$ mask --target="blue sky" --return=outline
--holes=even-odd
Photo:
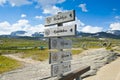
[[[76,21],[74,21],[66,24],[76,24],[78,25],[77,28],[79,31],[93,33],[102,31],[113,30],[120,30],[120,0],[0,0],[0,35],[3,34],[9,34],[14,31],[23,30],[28,32],[27,36],[35,32],[43,32],[45,28],[44,25],[44,23],[45,17],[50,16],[57,14],[57,12],[62,12],[71,10],[75,10],[76,14]]]

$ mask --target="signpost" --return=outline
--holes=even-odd
[[[66,40],[61,37],[74,36],[76,35],[76,27],[75,23],[74,25],[67,26],[63,26],[63,23],[73,21],[75,20],[75,11],[73,10],[71,11],[66,12],[62,13],[59,13],[56,15],[49,17],[48,16],[45,20],[45,26],[49,26],[57,24],[58,27],[45,29],[44,33],[44,37],[50,38],[49,39],[49,49],[56,49],[59,51],[55,52],[51,52],[50,55],[49,62],[51,65],[51,76],[57,76],[58,78],[58,79],[66,72],[70,71],[71,69],[71,64],[70,60],[72,59],[72,53],[69,51],[63,51],[63,49],[71,49],[72,47],[72,41],[70,40]]]
[[[45,20],[45,26],[49,26],[54,24],[63,23],[71,21],[74,21],[75,19],[75,11],[73,9],[72,11],[61,13],[58,14],[50,17],[47,17]]]
[[[54,64],[51,66],[51,70],[52,70],[51,74],[53,77],[59,75],[60,71],[62,74],[71,70],[71,62],[69,60],[68,62],[64,62],[60,64]]]
[[[50,61],[49,59],[50,63],[55,63],[59,62],[60,58],[63,62],[64,61],[72,60],[72,55],[71,51],[61,51],[57,52],[51,52],[50,55]]]
[[[58,39],[60,38],[52,38],[50,41],[50,45],[49,43],[50,49],[68,49],[72,48],[72,41],[70,40],[66,40],[62,38]]]
[[[66,36],[75,36],[76,34],[76,25],[72,25],[68,26],[58,27],[46,29],[45,30],[44,34],[45,32],[44,37],[59,37],[63,36],[61,37]]]

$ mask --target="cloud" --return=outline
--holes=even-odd
[[[0,6],[4,6],[2,5],[6,3],[6,0],[0,0]]]
[[[36,19],[43,19],[43,16],[35,16]]]
[[[114,11],[117,11],[117,9],[115,8],[111,9]]]
[[[23,29],[27,26],[29,26],[29,21],[25,19],[21,19],[23,20],[18,20],[17,23],[12,24],[12,26],[16,32],[17,29],[21,30],[19,29]]]
[[[120,22],[116,22],[111,24],[109,25],[111,26],[109,26],[111,30],[120,30]]]
[[[24,18],[28,16],[25,14],[21,14],[21,18]]]
[[[84,12],[88,12],[87,7],[86,9],[86,4],[84,3],[85,4],[80,4],[79,6],[82,10]]]
[[[120,19],[120,16],[115,16],[114,18],[116,19]]]
[[[9,34],[10,28],[11,26],[9,22],[5,21],[4,22],[0,22],[0,34]]]
[[[55,5],[58,4],[60,4],[66,1],[67,0],[50,0],[52,1],[44,0],[0,0],[0,6],[2,6],[6,3],[8,3],[13,7],[18,6],[27,5],[31,4],[36,3],[36,8],[41,8],[42,9],[44,14],[57,14],[55,13],[59,12],[63,10]]]
[[[8,2],[12,7],[16,6],[27,5],[33,3],[28,0],[0,0],[0,5],[2,6],[6,3]]]
[[[49,0],[51,1],[45,0],[33,0],[35,1],[39,4],[37,5],[40,6],[43,8],[51,6],[55,6],[53,5],[58,4],[65,2],[65,0]]]
[[[72,25],[76,24],[77,26],[77,30],[80,31],[85,24],[80,20],[76,17],[75,21],[64,23],[64,25]]]
[[[30,24],[28,20],[24,19],[20,19],[22,20],[18,20],[16,23],[10,24],[10,23],[6,21],[2,22],[0,22],[0,36],[2,34],[6,34],[4,35],[8,34],[12,33],[10,32],[22,30],[28,32],[27,35],[29,35],[29,36],[35,32],[43,32],[45,28],[43,24],[34,25],[34,26]]]
[[[55,5],[58,4],[60,4],[66,1],[67,0],[50,0],[52,1],[44,0],[34,0],[39,4],[35,7],[38,8],[42,8],[43,12],[43,14],[53,14],[51,15],[58,13],[56,12],[61,12],[63,10]]]
[[[12,7],[16,6],[27,5],[33,3],[27,0],[8,0],[8,1],[11,5]]]
[[[59,8],[55,6],[51,6],[51,7],[44,8],[43,13],[46,14],[52,14],[53,15],[59,13],[57,12],[62,12],[62,9]]]
[[[83,27],[81,31],[87,33],[93,33],[100,32],[104,29],[101,27],[95,27],[88,25],[84,27]]]

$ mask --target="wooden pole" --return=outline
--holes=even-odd
[[[62,76],[63,78],[62,70],[60,67],[60,71],[57,77],[59,80]],[[57,23],[57,27],[59,27],[63,26],[63,23],[59,23],[58,25]],[[58,63],[58,64],[62,64],[63,63],[61,59],[60,59]],[[59,49],[59,51],[63,51],[63,49]],[[63,38],[61,37],[56,37],[59,38]],[[59,12],[58,14],[60,14]]]

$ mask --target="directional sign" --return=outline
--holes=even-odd
[[[54,37],[67,36],[72,36],[76,35],[76,25],[70,25],[72,26],[68,26],[58,27],[45,29],[44,33],[44,37]]]
[[[75,11],[73,9],[72,11],[61,13],[58,14],[54,16],[48,17],[45,19],[45,26],[47,26],[51,25],[65,22],[74,21],[75,19]]]
[[[49,59],[50,63],[56,63],[60,61],[60,60],[65,61],[72,60],[72,53],[69,51],[62,51],[58,52],[51,52],[50,55],[50,61]]]
[[[55,64],[51,65],[51,76],[56,76],[62,74],[71,70],[71,62],[69,60],[68,62],[64,62],[60,64]]]
[[[50,49],[68,49],[72,48],[72,41],[70,40],[66,40],[62,38],[52,38],[49,45],[50,45]]]

